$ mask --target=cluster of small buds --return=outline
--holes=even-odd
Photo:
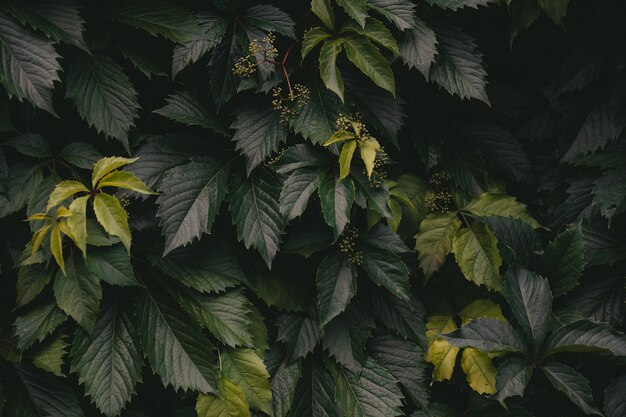
[[[376,157],[374,163],[374,168],[371,176],[369,181],[371,185],[375,188],[379,187],[387,180],[388,174],[385,166],[390,164],[391,160],[386,152],[382,146],[376,151]]]
[[[130,200],[127,198],[120,198],[119,201],[120,205],[125,208],[129,206],[130,204]]]
[[[346,253],[348,257],[349,262],[355,265],[361,265],[363,261],[363,252],[357,248],[358,232],[356,228],[351,227],[347,227],[342,234],[339,243],[339,248],[342,253]]]
[[[255,39],[252,39],[248,47],[248,54],[239,58],[235,63],[232,70],[235,75],[242,77],[248,77],[255,73],[257,66],[261,63],[274,60],[278,53],[277,49],[274,45],[275,39],[275,35],[270,32],[265,36],[261,42]]]
[[[372,138],[367,128],[364,123],[360,119],[359,113],[351,116],[340,114],[336,122],[336,126],[337,132],[349,132],[355,134],[359,142],[363,142],[367,140]]]
[[[445,212],[451,210],[453,201],[452,199],[452,195],[449,190],[440,190],[426,197],[425,200],[426,207],[431,211]]]
[[[273,98],[272,104],[275,110],[280,113],[280,123],[287,124],[292,119],[298,116],[299,113],[309,100],[310,92],[308,88],[301,84],[295,84],[292,90],[285,96],[282,95],[282,88],[280,87],[274,88],[272,92]]]
[[[447,188],[449,183],[450,179],[449,175],[444,171],[439,171],[432,174],[429,179],[429,183],[433,188],[438,189],[443,188]]]
[[[277,152],[267,160],[266,165],[270,166],[276,164],[281,158],[283,154],[287,149],[288,148],[284,147],[280,149]]]

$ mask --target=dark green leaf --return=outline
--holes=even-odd
[[[294,28],[295,24],[288,14],[271,5],[257,4],[247,9],[243,17],[243,20],[252,25],[270,32],[276,32],[289,37],[296,39]]]
[[[167,105],[159,109],[152,111],[170,119],[190,126],[201,126],[223,135],[228,135],[226,129],[222,127],[219,121],[213,116],[202,102],[195,96],[187,92],[175,93],[171,95],[166,99]]]
[[[52,332],[68,318],[53,302],[49,302],[35,309],[24,315],[17,318],[14,324],[15,330],[15,334],[18,338],[17,346],[22,352],[35,343],[43,340],[46,336]]]
[[[302,314],[291,313],[280,316],[277,321],[278,332],[277,335],[277,340],[284,342],[287,349],[287,357],[289,362],[305,357],[315,349],[322,336],[318,321]]]
[[[415,14],[414,9],[415,5],[409,0],[368,0],[370,8],[384,16],[388,21],[393,23],[401,31],[408,29],[413,29],[416,27]]]
[[[392,252],[384,250],[372,248],[367,248],[363,250],[363,262],[361,266],[372,282],[379,286],[383,286],[398,298],[408,301],[410,297],[410,292],[408,270],[406,266],[400,257]]]
[[[241,174],[234,175],[230,184],[230,211],[240,240],[242,240],[247,248],[253,247],[258,250],[269,268],[277,252],[281,239],[283,223],[280,213],[279,198],[280,188],[274,179],[257,172],[252,177],[246,178]]]
[[[337,0],[337,4],[342,7],[347,14],[354,19],[363,27],[365,26],[365,21],[368,15],[368,7],[367,0]]]
[[[41,108],[52,114],[56,114],[52,105],[53,82],[59,81],[58,73],[61,69],[60,65],[57,60],[61,57],[56,53],[53,43],[25,29],[4,14],[0,13],[0,61],[1,65],[0,76],[0,82],[5,88],[10,97],[14,96],[21,100],[27,99],[36,107]]]
[[[212,344],[203,336],[200,328],[192,323],[177,310],[155,298],[147,291],[143,291],[138,298],[136,316],[142,318],[139,322],[139,334],[144,354],[148,359],[153,371],[159,375],[164,385],[170,385],[176,389],[191,389],[206,393],[217,394],[217,361]]]
[[[553,362],[542,365],[541,369],[552,384],[557,390],[562,392],[586,414],[603,415],[593,404],[592,391],[588,381],[579,373],[573,369],[560,363]]]
[[[548,339],[544,350],[547,355],[553,354],[559,352],[605,352],[620,356],[626,356],[626,336],[621,332],[615,330],[609,326],[603,323],[596,323],[586,320],[579,320],[566,325],[554,332]]]
[[[575,227],[568,230],[560,235],[547,246],[543,254],[542,258],[545,274],[549,278],[551,288],[555,297],[565,294],[578,285],[579,280],[582,275],[584,264],[584,253],[582,227],[580,223]]]
[[[378,86],[390,92],[395,96],[395,82],[393,73],[388,62],[380,53],[376,47],[371,44],[367,38],[354,35],[349,35],[342,38],[342,42],[349,60],[362,72],[366,75]]]
[[[322,210],[326,223],[334,229],[335,238],[339,237],[350,220],[350,212],[355,196],[354,184],[350,178],[340,180],[331,172],[325,172],[320,176],[319,190],[319,194]]]
[[[477,319],[450,333],[441,336],[452,345],[459,348],[472,347],[487,353],[494,352],[525,352],[525,347],[523,342],[513,327],[506,322],[490,317]]]
[[[283,215],[289,221],[301,215],[306,208],[310,197],[314,194],[317,189],[320,175],[318,170],[305,168],[294,171],[287,179],[283,185],[280,196],[280,210]]]
[[[110,417],[119,415],[135,391],[135,386],[141,379],[141,370],[143,363],[136,328],[127,309],[117,302],[109,304],[103,308],[94,328],[93,338],[80,329],[74,340],[71,354],[72,360],[71,371],[78,374],[80,383],[84,385],[86,391],[101,412]]]
[[[164,191],[157,200],[159,207],[157,214],[161,219],[161,223],[166,242],[165,255],[178,247],[183,246],[202,236],[203,233],[209,233],[227,191],[228,172],[229,164],[210,158],[205,158],[167,170],[160,187]]]
[[[416,68],[428,79],[431,66],[435,61],[435,57],[437,53],[437,40],[434,31],[419,18],[415,18],[412,22],[412,26],[404,33],[402,39],[399,44],[400,55],[409,68]]]
[[[497,391],[493,398],[501,401],[513,396],[523,396],[527,385],[532,375],[533,370],[527,362],[520,358],[513,358],[505,361],[498,367],[496,379],[496,387]]]

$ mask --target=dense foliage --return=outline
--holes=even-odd
[[[625,280],[626,276],[626,51],[625,2],[618,0],[318,0],[252,2],[246,0],[180,1],[0,0],[0,414],[9,417],[145,416],[252,417],[437,417],[626,416]]]

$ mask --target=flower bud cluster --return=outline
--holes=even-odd
[[[428,181],[435,193],[426,196],[425,201],[427,208],[431,211],[445,212],[451,209],[453,206],[452,194],[449,188],[450,176],[444,171],[438,171],[430,176]]]
[[[292,119],[298,116],[302,109],[307,103],[310,96],[310,92],[308,88],[301,84],[295,84],[292,90],[285,96],[282,95],[282,87],[275,87],[272,92],[273,99],[272,104],[275,110],[280,113],[280,123],[287,124]]]
[[[358,232],[356,228],[351,227],[347,227],[342,234],[339,241],[339,248],[342,253],[346,253],[348,257],[349,262],[355,265],[361,265],[364,259],[363,252],[357,248]]]
[[[261,42],[256,39],[251,40],[248,47],[248,54],[239,58],[235,63],[232,70],[235,75],[242,77],[248,77],[255,73],[258,65],[269,60],[272,61],[278,53],[277,49],[274,45],[275,39],[275,35],[270,32],[265,36]]]

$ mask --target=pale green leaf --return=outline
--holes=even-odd
[[[415,248],[418,253],[419,264],[427,279],[431,277],[433,273],[439,270],[444,263],[446,257],[452,249],[452,242],[460,227],[461,223],[455,213],[434,213],[428,215],[420,224],[418,234],[415,236],[416,240]]]
[[[243,390],[246,399],[251,408],[262,411],[267,414],[271,414],[272,410],[272,395],[271,386],[269,380],[269,375],[262,360],[253,349],[244,349],[235,350],[227,349],[221,352],[221,364],[223,372],[226,375]]]
[[[130,255],[131,237],[131,233],[128,224],[128,220],[126,211],[121,205],[118,199],[108,194],[102,193],[95,194],[93,206],[95,214],[98,221],[105,231],[111,235],[118,237],[124,245]]]

